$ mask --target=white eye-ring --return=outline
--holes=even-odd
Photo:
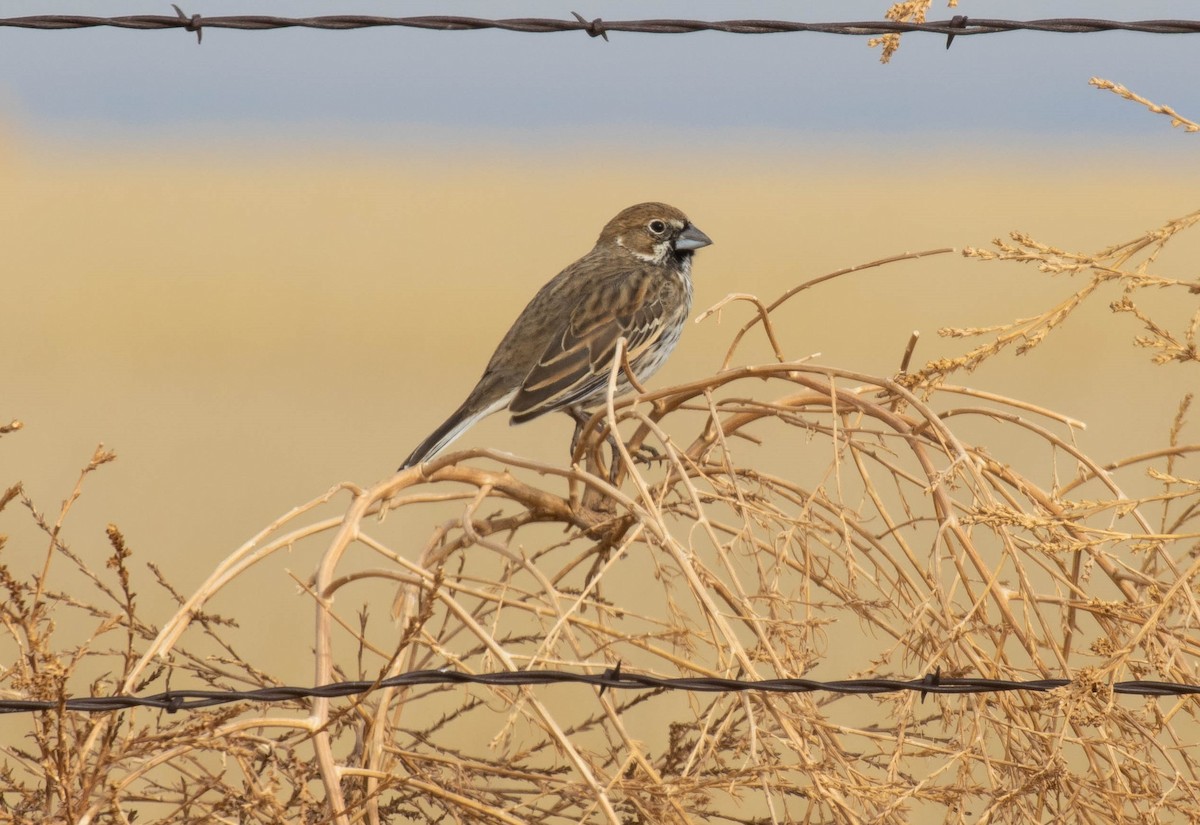
[[[666,224],[661,220],[655,219],[648,222],[648,228],[650,232],[656,235],[660,235],[664,233],[666,229]]]

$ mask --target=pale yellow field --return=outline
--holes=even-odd
[[[469,391],[501,334],[539,285],[589,247],[602,224],[622,206],[652,198],[682,207],[716,242],[696,260],[696,312],[737,291],[769,298],[811,277],[892,254],[943,246],[983,245],[1015,228],[1064,248],[1090,251],[1132,237],[1196,207],[1194,177],[1098,156],[960,158],[893,168],[892,159],[779,152],[753,161],[738,152],[666,159],[660,154],[599,159],[521,154],[266,152],[259,149],[88,150],[10,139],[0,154],[5,271],[0,336],[6,356],[0,418],[22,420],[25,429],[0,440],[4,486],[20,480],[39,507],[54,514],[98,442],[116,451],[120,459],[91,477],[63,535],[76,552],[99,563],[108,553],[102,527],[119,524],[139,560],[159,562],[177,587],[189,592],[223,556],[279,514],[344,480],[367,483],[383,477]],[[1039,311],[1074,286],[1014,266],[987,265],[949,255],[854,275],[809,292],[780,312],[781,335],[791,357],[820,352],[822,362],[869,372],[894,372],[911,329],[923,331],[915,363],[968,348],[935,336],[939,326],[991,325]],[[975,386],[1024,398],[1088,422],[1082,445],[1102,460],[1160,446],[1179,397],[1193,386],[1184,367],[1151,368],[1129,342],[1138,331],[1130,318],[1112,319],[1105,305],[1116,293],[1095,301],[1033,355],[997,358],[972,378]],[[512,429],[497,415],[459,441],[564,462],[571,423],[561,415]],[[656,386],[711,372],[749,309],[743,304],[690,329]],[[310,611],[284,577],[263,583],[264,628],[283,630]],[[42,541],[11,511],[4,515],[10,565],[40,564]],[[1181,239],[1170,267],[1193,271],[1197,242]],[[761,337],[752,336],[738,362],[768,359]],[[306,682],[309,664],[301,659],[294,670],[277,661],[283,675]],[[168,609],[146,593],[145,619]],[[273,655],[269,633],[248,658]],[[309,561],[296,560],[296,575],[307,576]]]

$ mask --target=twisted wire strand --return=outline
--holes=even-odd
[[[682,34],[709,31],[736,34],[765,34],[807,32],[861,36],[922,32],[954,37],[1017,31],[1030,31],[1078,34],[1117,31],[1157,34],[1200,34],[1200,21],[1188,20],[1119,21],[1084,18],[1058,18],[1024,21],[957,16],[949,20],[919,23],[898,21],[816,22],[744,19],[715,21],[664,19],[609,21],[573,13],[574,19],[540,18],[494,19],[446,15],[395,17],[364,15],[333,15],[295,18],[266,15],[205,16],[185,13],[176,5],[176,15],[132,15],[108,17],[81,15],[40,15],[0,18],[0,27],[40,30],[56,30],[106,27],[136,30],[184,29],[198,33],[204,28],[254,31],[293,28],[340,31],[365,28],[398,27],[443,31],[454,31],[490,29],[529,33],[583,31],[594,37],[614,32],[662,34]]]
[[[775,679],[752,681],[710,677],[667,678],[621,672],[618,668],[598,675],[555,671],[511,671],[477,674],[445,670],[419,670],[376,681],[346,681],[314,687],[281,686],[242,691],[176,690],[145,696],[101,696],[43,700],[0,699],[0,713],[31,712],[61,710],[95,713],[141,707],[161,709],[172,713],[182,710],[194,710],[241,701],[268,703],[317,698],[335,698],[365,694],[381,688],[442,684],[474,684],[508,687],[571,683],[616,690],[681,690],[695,692],[831,693],[865,695],[911,691],[926,694],[969,694],[1016,691],[1046,692],[1072,685],[1070,679],[1010,680],[979,678],[947,678],[935,673],[917,680],[867,679],[820,681],[805,679]],[[1144,680],[1115,682],[1107,687],[1115,694],[1150,696],[1180,696],[1200,694],[1200,685]]]

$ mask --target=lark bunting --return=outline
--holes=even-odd
[[[566,410],[579,421],[583,410],[601,403],[605,397],[609,372],[618,339],[624,335],[628,345],[628,361],[640,383],[659,368],[678,342],[692,299],[691,267],[693,251],[713,243],[680,210],[662,203],[642,203],[623,210],[604,227],[593,249],[546,284],[526,306],[497,348],[477,385],[458,409],[414,450],[399,469],[406,469],[434,456],[481,418],[506,407],[513,423],[522,423],[550,411]],[[630,389],[622,372],[618,394]]]

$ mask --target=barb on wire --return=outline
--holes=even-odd
[[[966,15],[956,15],[951,20],[949,24],[952,28],[958,29],[962,29],[966,28],[968,19]],[[952,31],[946,35],[945,48],[948,50],[951,46],[957,32]]]
[[[154,708],[173,712],[199,709],[241,701],[272,703],[314,698],[336,698],[367,693],[377,689],[438,684],[475,684],[506,687],[572,683],[590,685],[604,690],[676,690],[711,693],[720,692],[810,693],[817,692],[864,695],[910,691],[919,693],[923,699],[929,694],[969,694],[1017,691],[1045,692],[1072,685],[1070,679],[1010,680],[982,678],[944,678],[938,672],[913,681],[877,678],[824,681],[797,679],[742,680],[712,677],[668,678],[622,672],[619,665],[598,675],[555,671],[510,671],[476,674],[447,670],[419,670],[376,681],[345,681],[314,687],[282,686],[243,691],[175,690],[147,696],[99,696],[53,700],[0,699],[0,713],[47,711],[58,709],[83,712],[105,712],[139,707]],[[1112,693],[1147,696],[1173,696],[1200,695],[1200,685],[1141,680],[1112,683]]]
[[[603,27],[603,23],[600,18],[596,18],[590,22],[577,12],[572,12],[572,15],[581,23],[586,25],[585,31],[593,38],[598,36],[603,38],[607,43],[608,39],[607,32]]]
[[[0,19],[0,27],[49,30],[107,27],[137,30],[184,29],[202,36],[202,27],[253,31],[292,28],[339,30],[387,27],[399,27],[441,31],[494,29],[530,33],[580,31],[607,41],[609,32],[681,34],[709,31],[736,34],[764,34],[808,32],[857,36],[874,36],[920,32],[946,36],[948,48],[955,37],[1016,31],[1029,31],[1080,34],[1113,31],[1159,34],[1200,34],[1200,20],[1162,20],[1120,21],[1084,18],[1060,18],[1024,21],[956,16],[949,20],[917,23],[909,21],[806,22],[750,19],[711,21],[683,19],[661,19],[605,21],[598,17],[590,20],[578,12],[572,12],[574,19],[540,18],[493,19],[444,15],[393,17],[365,15],[334,15],[296,18],[262,15],[205,16],[185,13],[178,5],[173,5],[177,15],[131,15],[112,17],[77,15],[38,15]]]
[[[202,29],[201,16],[198,14],[193,15],[189,18],[178,5],[172,3],[172,7],[176,12],[178,18],[183,21],[184,28],[189,31],[194,31],[197,36],[197,44],[202,43]]]

